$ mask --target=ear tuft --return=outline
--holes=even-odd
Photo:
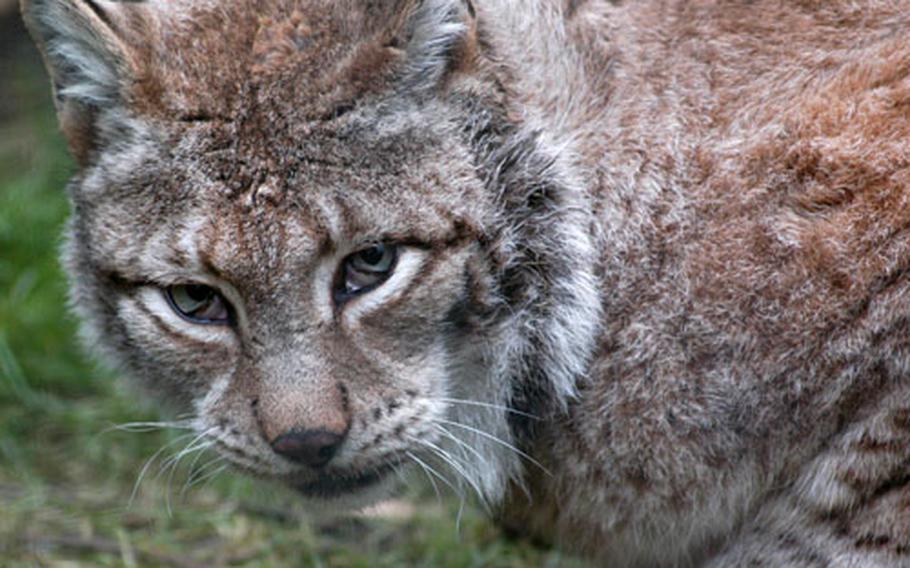
[[[89,0],[21,0],[21,7],[25,23],[43,55],[52,82],[61,127],[77,160],[84,166],[95,145],[94,123],[100,111],[120,106],[127,73],[126,49],[111,25],[110,10],[115,9],[114,2]]]
[[[411,70],[410,76],[414,85],[434,85],[453,67],[454,59],[461,53],[468,51],[462,48],[470,38],[474,16],[474,10],[470,0],[423,0],[414,6],[408,29],[410,37],[407,46],[407,55]]]

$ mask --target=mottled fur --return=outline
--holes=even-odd
[[[430,476],[473,488],[510,526],[577,547],[613,566],[910,566],[910,39],[910,3],[901,0],[475,1],[260,0],[118,3],[101,0],[23,0],[24,12],[54,79],[61,125],[81,168],[69,188],[74,208],[65,256],[76,305],[92,340],[153,392],[194,410],[196,426],[238,465],[259,475],[283,480],[310,494],[409,463],[432,468]],[[329,290],[339,262],[358,247],[377,240],[402,243],[406,251],[390,281],[342,309],[333,307]],[[190,281],[216,286],[238,311],[235,327],[193,326],[173,315],[159,288]],[[276,435],[297,427],[344,430],[346,442],[329,465],[317,471],[281,458],[268,446]],[[383,493],[378,483],[362,491],[338,491],[357,504]]]

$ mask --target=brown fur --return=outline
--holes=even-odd
[[[237,430],[238,447],[222,448],[246,468],[306,488],[399,463],[422,440],[443,444],[433,426],[478,426],[531,454],[541,468],[502,454],[485,437],[462,432],[479,461],[457,444],[451,451],[483,496],[496,501],[508,481],[501,517],[510,526],[580,548],[609,565],[910,566],[908,401],[910,365],[910,40],[910,3],[872,0],[529,1],[517,7],[504,2],[237,1],[165,9],[158,3],[125,6],[58,0],[77,9],[79,26],[95,29],[94,47],[115,63],[118,95],[63,98],[60,120],[83,170],[72,189],[76,210],[68,259],[77,301],[98,338],[130,372]],[[191,329],[148,331],[95,275],[106,272],[133,286],[167,288],[171,272],[190,276],[197,258],[203,275],[245,310],[237,331],[217,347],[191,348]],[[418,269],[392,295],[363,315],[320,304],[321,273],[364,244],[378,240],[407,246]],[[267,442],[296,426],[346,432],[353,450],[325,473],[289,469],[269,452]],[[24,2],[28,22],[42,46],[67,35],[44,18],[51,0]],[[450,393],[504,409],[501,415],[445,402]],[[67,69],[52,50],[47,57],[53,78],[67,82]],[[200,355],[215,348],[220,361]]]

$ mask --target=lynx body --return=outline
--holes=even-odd
[[[473,492],[497,509],[504,523],[575,546],[609,566],[910,566],[910,1],[643,0],[639,1],[279,0],[185,1],[23,0],[23,12],[53,77],[60,123],[80,168],[69,187],[73,210],[64,257],[87,338],[155,395],[192,412],[198,433],[244,471],[288,483],[310,498],[358,505],[385,495],[401,472],[425,470]]]

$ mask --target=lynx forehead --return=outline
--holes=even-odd
[[[301,118],[327,118],[342,105],[350,105],[382,90],[384,80],[405,63],[403,30],[390,20],[402,17],[401,8],[390,3],[315,1],[303,2],[272,0],[252,6],[248,3],[202,2],[176,4],[149,2],[118,11],[106,10],[103,14],[116,38],[111,40],[121,51],[119,65],[132,74],[127,86],[130,105],[144,113],[170,119],[246,119],[250,113],[263,114],[257,120],[281,120],[295,126]],[[295,110],[289,118],[284,111]]]
[[[411,470],[494,505],[504,523],[576,546],[609,565],[910,566],[908,373],[910,114],[910,6],[907,2],[651,1],[482,0],[113,2],[105,0],[23,0],[23,11],[53,80],[61,128],[80,167],[68,189],[74,206],[64,258],[88,339],[154,395],[191,413],[200,437],[245,471],[288,483],[308,498],[358,505],[383,496]]]

